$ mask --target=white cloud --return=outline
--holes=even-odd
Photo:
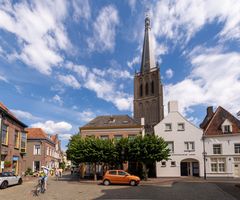
[[[0,81],[2,81],[8,83],[8,81],[6,77],[1,75],[0,73]]]
[[[35,1],[25,1],[16,3],[5,1],[1,2],[0,7],[0,28],[12,33],[16,35],[20,51],[19,53],[14,52],[10,53],[10,57],[15,57],[15,59],[19,59],[28,65],[28,66],[36,69],[40,72],[47,75],[51,74],[52,67],[56,66],[64,60],[60,54],[59,50],[69,51],[71,44],[69,40],[63,23],[67,13],[67,6],[66,1],[62,0],[46,1]]]
[[[58,75],[58,77],[59,81],[60,81],[66,85],[71,87],[75,89],[79,89],[81,86],[77,79],[72,75]]]
[[[17,118],[22,119],[32,120],[34,121],[41,120],[41,118],[39,117],[37,117],[28,112],[20,110],[13,109],[9,110],[15,115],[16,115]]]
[[[18,93],[21,94],[22,94],[23,90],[22,92],[22,87],[21,87],[17,85],[14,86]]]
[[[118,11],[117,10],[114,6],[110,5],[108,5],[100,10],[100,12],[96,20],[93,25],[94,34],[92,38],[88,38],[87,40],[90,51],[104,51],[108,50],[113,51],[113,50],[115,46],[115,37],[116,27],[119,23]]]
[[[71,63],[73,62],[69,62],[66,64],[66,68],[73,71],[74,73],[75,71],[78,75],[79,76],[83,78],[85,78],[88,70],[86,66],[82,65],[78,65]]]
[[[221,2],[217,1],[207,0],[196,0],[176,1],[166,0],[164,1],[159,1],[155,4],[152,5],[151,13],[153,14],[153,30],[154,34],[158,37],[164,36],[176,42],[186,43],[206,24],[215,21],[220,24],[223,23],[222,28],[219,33],[220,40],[225,39],[223,40],[235,39],[240,40],[239,28],[240,30],[240,5],[238,0],[221,0]]]
[[[84,87],[95,92],[96,93],[98,98],[104,99],[106,101],[111,102],[120,110],[130,110],[132,107],[132,96],[128,94],[122,92],[118,92],[118,90],[114,84],[114,83],[111,82],[106,80],[101,77],[99,77],[92,73],[89,73],[89,74],[84,85]]]
[[[135,11],[136,7],[135,9],[136,5],[136,0],[129,0],[127,1],[129,5],[129,7],[130,7],[132,12]]]
[[[208,53],[202,53],[191,56],[192,71],[188,77],[174,85],[166,85],[165,90],[166,97],[165,99],[165,103],[169,101],[169,100],[178,99],[180,106],[180,112],[186,113],[188,108],[192,106],[199,105],[210,105],[217,106],[221,105],[230,111],[230,112],[235,113],[240,106],[239,96],[240,92],[240,72],[239,68],[240,64],[240,53],[235,52],[225,53],[217,53],[212,50],[207,49],[203,51]]]
[[[59,136],[60,140],[67,140],[67,141],[74,135],[70,134],[60,134]]]
[[[61,107],[63,105],[63,101],[61,97],[59,95],[55,95],[52,99],[52,101],[58,103]]]
[[[128,67],[132,68],[133,66],[140,63],[140,56],[135,56],[131,61],[127,61],[127,63]]]
[[[51,88],[51,91],[55,91],[59,93],[59,94],[63,94],[65,91],[65,89],[60,85],[53,85],[55,86],[51,86],[50,90]]]
[[[84,19],[89,20],[91,16],[91,9],[89,3],[89,1],[87,0],[72,0],[73,14],[73,18],[75,21],[79,21],[82,17]]]
[[[31,127],[41,128],[46,132],[49,134],[64,133],[71,130],[72,129],[72,125],[64,121],[60,122],[55,122],[50,120],[45,122],[44,123],[40,122],[32,124]]]
[[[174,73],[172,69],[170,68],[168,69],[167,69],[165,73],[166,73],[166,77],[169,79],[171,79],[172,78]]]
[[[84,111],[80,113],[78,113],[80,121],[84,122],[88,122],[92,120],[95,116],[95,115],[92,111],[86,110],[88,111]]]

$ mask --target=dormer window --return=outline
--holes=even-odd
[[[171,131],[172,129],[172,124],[170,123],[166,123],[165,126],[165,131]]]
[[[225,134],[232,133],[232,123],[227,119],[222,123],[221,128],[223,133]]]
[[[223,128],[223,132],[226,133],[230,133],[231,132],[231,128],[230,125],[224,125]]]

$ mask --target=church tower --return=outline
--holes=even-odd
[[[154,126],[162,120],[164,116],[163,101],[163,88],[160,77],[160,70],[158,64],[155,60],[152,43],[151,33],[150,18],[146,15],[145,22],[145,28],[144,41],[143,45],[141,67],[140,72],[135,73],[134,80],[134,119],[140,123],[143,117],[145,121],[145,130],[147,134],[151,134],[154,130]]]

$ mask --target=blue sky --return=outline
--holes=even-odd
[[[11,1],[1,0],[0,8],[0,100],[27,125],[34,127],[41,127],[50,134],[59,133],[64,149],[70,136],[78,132],[78,128],[86,123],[97,115],[118,114],[127,114],[132,115],[133,87],[133,78],[135,71],[139,71],[144,30],[144,20],[146,13],[150,15],[155,56],[160,64],[161,75],[164,86],[164,106],[170,100],[178,100],[181,113],[198,126],[205,115],[206,106],[212,105],[216,108],[219,104],[234,114],[240,110],[240,11],[240,0],[214,0],[146,1],[127,0],[117,1],[98,0],[92,1],[85,0],[21,1]]]

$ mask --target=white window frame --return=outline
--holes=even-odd
[[[235,143],[234,146],[234,150],[235,154],[240,154],[240,143]]]
[[[184,144],[184,148],[185,146],[184,151],[186,152],[190,152],[195,151],[195,142],[193,141],[185,141]]]
[[[161,161],[161,167],[166,167],[166,161]]]
[[[40,144],[36,144],[35,143],[34,148],[33,154],[36,155],[41,155],[41,146]],[[39,150],[39,152],[36,148],[36,146],[39,146],[40,147]]]
[[[166,141],[166,142],[168,146],[166,147],[170,149],[170,153],[174,153],[174,141]],[[171,149],[170,147],[172,147]],[[170,145],[170,146],[169,146]],[[172,146],[171,146],[172,145]]]
[[[213,144],[213,154],[217,155],[222,154],[222,144],[217,144]],[[217,149],[220,149],[220,153],[217,152]],[[215,146],[219,146],[218,145],[220,146],[220,148]]]
[[[211,161],[211,172],[214,173],[225,173],[226,171],[226,159],[224,158],[211,158],[210,163]]]

